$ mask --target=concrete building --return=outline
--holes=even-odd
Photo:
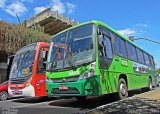
[[[58,12],[59,11],[52,12],[50,8],[49,8],[45,10],[36,15],[29,19],[24,21],[22,24],[22,26],[24,26],[28,28],[30,28],[34,30],[38,30],[42,32],[46,33],[50,35],[53,35],[63,30],[78,24],[78,22],[76,22],[72,19],[71,21],[69,17],[64,17],[64,14],[59,15]],[[7,57],[15,53],[16,52],[12,53],[10,52],[5,48],[1,49],[0,50],[0,83],[1,83],[8,79],[7,72]],[[4,47],[5,44],[8,45],[6,41],[10,41],[11,44],[14,45],[13,42],[14,41],[15,41],[17,36],[13,36],[12,39],[6,39],[3,33],[3,30],[0,30],[0,47]],[[23,46],[18,43],[18,45],[16,44],[20,49]],[[8,33],[4,33],[9,35],[11,35]]]
[[[68,17],[64,17],[64,14],[59,15],[58,12],[59,11],[52,12],[50,8],[47,9],[34,16],[28,20],[25,21],[21,24],[24,26],[28,28],[37,29],[39,29],[45,33],[52,35],[53,35],[63,30],[73,26],[79,24],[79,22],[75,22],[73,18],[72,20]]]

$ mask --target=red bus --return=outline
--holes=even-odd
[[[34,43],[26,46],[20,49],[15,55],[12,65],[9,78],[8,92],[10,96],[14,97],[21,96],[27,96],[38,97],[47,96],[46,89],[46,76],[45,72],[46,66],[45,62],[47,61],[47,55],[49,48],[49,43],[41,42],[37,42],[39,43]]]

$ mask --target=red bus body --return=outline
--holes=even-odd
[[[31,44],[24,47],[17,52],[13,61],[11,70],[10,74],[8,90],[9,95],[13,97],[22,96],[27,96],[38,97],[47,96],[46,87],[46,80],[45,67],[39,67],[44,65],[39,65],[42,64],[46,61],[47,57],[47,53],[49,49],[49,43],[42,42],[38,42],[38,43]],[[30,56],[30,54],[32,54],[31,58],[33,58],[33,60],[31,63],[28,61],[32,60],[29,58]],[[28,66],[29,67],[24,67],[26,65],[21,65],[23,64],[27,64]],[[43,57],[42,56],[45,51],[45,58]],[[42,61],[41,58],[46,59]],[[31,64],[30,67],[28,64]],[[23,66],[24,68],[22,68]],[[28,57],[28,60],[27,58]]]

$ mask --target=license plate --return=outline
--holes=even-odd
[[[68,86],[66,85],[61,85],[59,88],[59,90],[67,90],[68,88]]]
[[[20,92],[18,90],[14,90],[14,94],[18,94]]]

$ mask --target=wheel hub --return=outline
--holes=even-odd
[[[120,91],[122,95],[125,95],[127,91],[126,86],[125,84],[121,84],[120,87]]]

